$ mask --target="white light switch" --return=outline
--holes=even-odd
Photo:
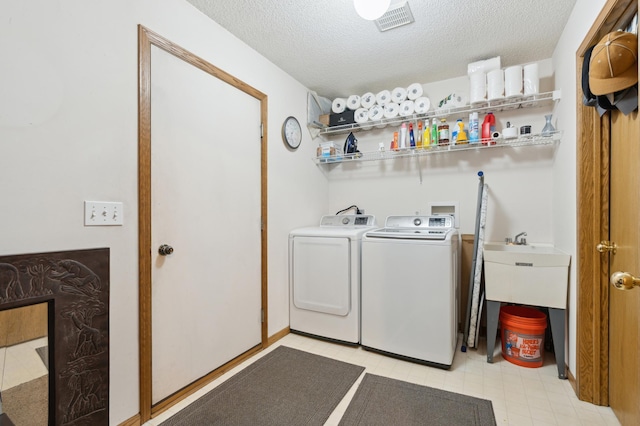
[[[89,201],[85,201],[85,218],[84,222],[85,226],[106,226],[123,225],[123,202],[111,202]]]

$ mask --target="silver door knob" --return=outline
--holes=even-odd
[[[173,253],[174,249],[170,245],[164,244],[159,247],[158,252],[161,256],[165,256],[170,255]]]
[[[626,272],[622,272],[618,271],[613,273],[610,278],[610,283],[616,288],[620,290],[630,290],[637,286],[640,286],[640,279]]]

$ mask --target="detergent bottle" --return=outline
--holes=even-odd
[[[411,149],[415,149],[416,145],[413,128],[413,123],[409,123],[409,146]]]
[[[424,124],[423,145],[424,148],[428,148],[431,143],[431,129],[429,125],[429,121],[430,120],[426,119]]]
[[[464,124],[461,118],[456,121],[457,133],[456,144],[467,144],[468,142],[467,132],[464,129]]]
[[[495,129],[495,117],[492,112],[488,112],[484,119],[482,126],[482,132],[481,136],[483,145],[486,145],[490,143],[492,139],[492,134]]]
[[[400,137],[398,147],[401,150],[406,148],[407,128],[406,123],[403,122],[400,129]]]
[[[416,146],[418,149],[422,148],[422,144],[423,130],[422,121],[420,120],[418,120],[417,127],[416,142]]]
[[[437,119],[435,117],[432,119],[431,134],[431,145],[438,145],[439,140]]]

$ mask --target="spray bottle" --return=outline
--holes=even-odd
[[[477,143],[479,140],[479,132],[478,113],[474,112],[470,114],[469,119],[469,135],[468,135],[470,144],[471,143]]]

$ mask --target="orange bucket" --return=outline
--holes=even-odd
[[[536,309],[522,306],[503,306],[500,310],[499,318],[501,326],[502,354],[505,359],[510,362],[517,365],[532,368],[542,367],[544,360],[544,338],[547,324],[546,315],[542,312]]]

